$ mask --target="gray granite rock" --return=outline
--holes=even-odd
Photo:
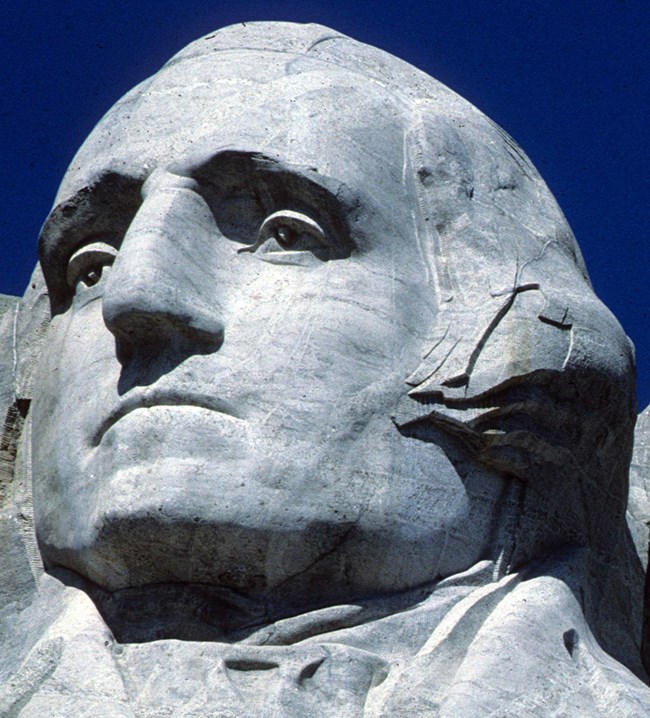
[[[648,525],[650,521],[650,406],[639,415],[635,431],[634,447],[630,469],[630,479],[628,511],[628,522],[633,539],[643,565],[647,570],[648,560],[648,544],[650,540],[650,530]]]
[[[648,563],[648,551],[650,539],[650,407],[647,407],[638,417],[635,433],[634,449],[630,469],[630,481],[628,511],[627,518],[630,531],[643,566],[647,569]],[[646,666],[650,661],[650,582],[646,573],[645,600],[645,609],[643,639],[643,650]]]
[[[643,570],[626,522],[627,480],[635,416],[632,346],[615,319],[594,295],[575,238],[545,184],[513,139],[451,90],[396,58],[317,25],[253,23],[225,28],[188,46],[111,108],[74,158],[41,234],[39,270],[13,316],[9,442],[1,531],[12,565],[0,615],[0,714],[10,716],[453,716],[642,716],[650,704],[640,655]],[[630,520],[637,542],[643,533],[631,502]]]

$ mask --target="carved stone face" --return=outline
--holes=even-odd
[[[463,570],[482,557],[501,484],[498,478],[468,464],[462,478],[439,446],[400,435],[389,416],[407,388],[404,381],[420,362],[437,313],[427,260],[414,238],[413,201],[403,177],[404,119],[398,104],[368,80],[325,66],[291,77],[259,53],[232,53],[224,59],[189,59],[165,69],[149,84],[117,105],[95,130],[74,161],[62,187],[63,199],[44,227],[42,256],[55,313],[34,394],[33,464],[36,523],[43,556],[50,565],[63,565],[110,589],[167,581],[207,583],[247,593],[283,591],[318,599],[401,589]]]

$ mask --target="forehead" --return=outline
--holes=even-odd
[[[64,200],[108,171],[143,179],[157,167],[192,167],[225,148],[264,153],[291,164],[308,167],[358,188],[381,173],[383,183],[400,182],[403,163],[404,111],[400,102],[383,87],[371,79],[318,60],[273,52],[237,50],[181,59],[168,65],[150,80],[137,87],[110,110],[80,149],[62,183],[57,201]]]

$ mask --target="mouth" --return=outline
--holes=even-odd
[[[133,411],[139,409],[164,406],[175,407],[195,407],[205,409],[228,416],[237,420],[243,420],[243,418],[229,402],[209,394],[193,393],[188,393],[180,391],[165,391],[148,389],[133,394],[117,405],[104,421],[100,425],[91,440],[92,447],[97,447],[108,430],[124,417]]]

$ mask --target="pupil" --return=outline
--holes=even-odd
[[[292,232],[288,227],[284,226],[279,226],[276,231],[276,239],[280,246],[285,248],[290,246],[293,242]]]
[[[84,277],[84,281],[87,286],[92,286],[96,284],[99,280],[101,276],[101,269],[91,269],[86,273]]]

